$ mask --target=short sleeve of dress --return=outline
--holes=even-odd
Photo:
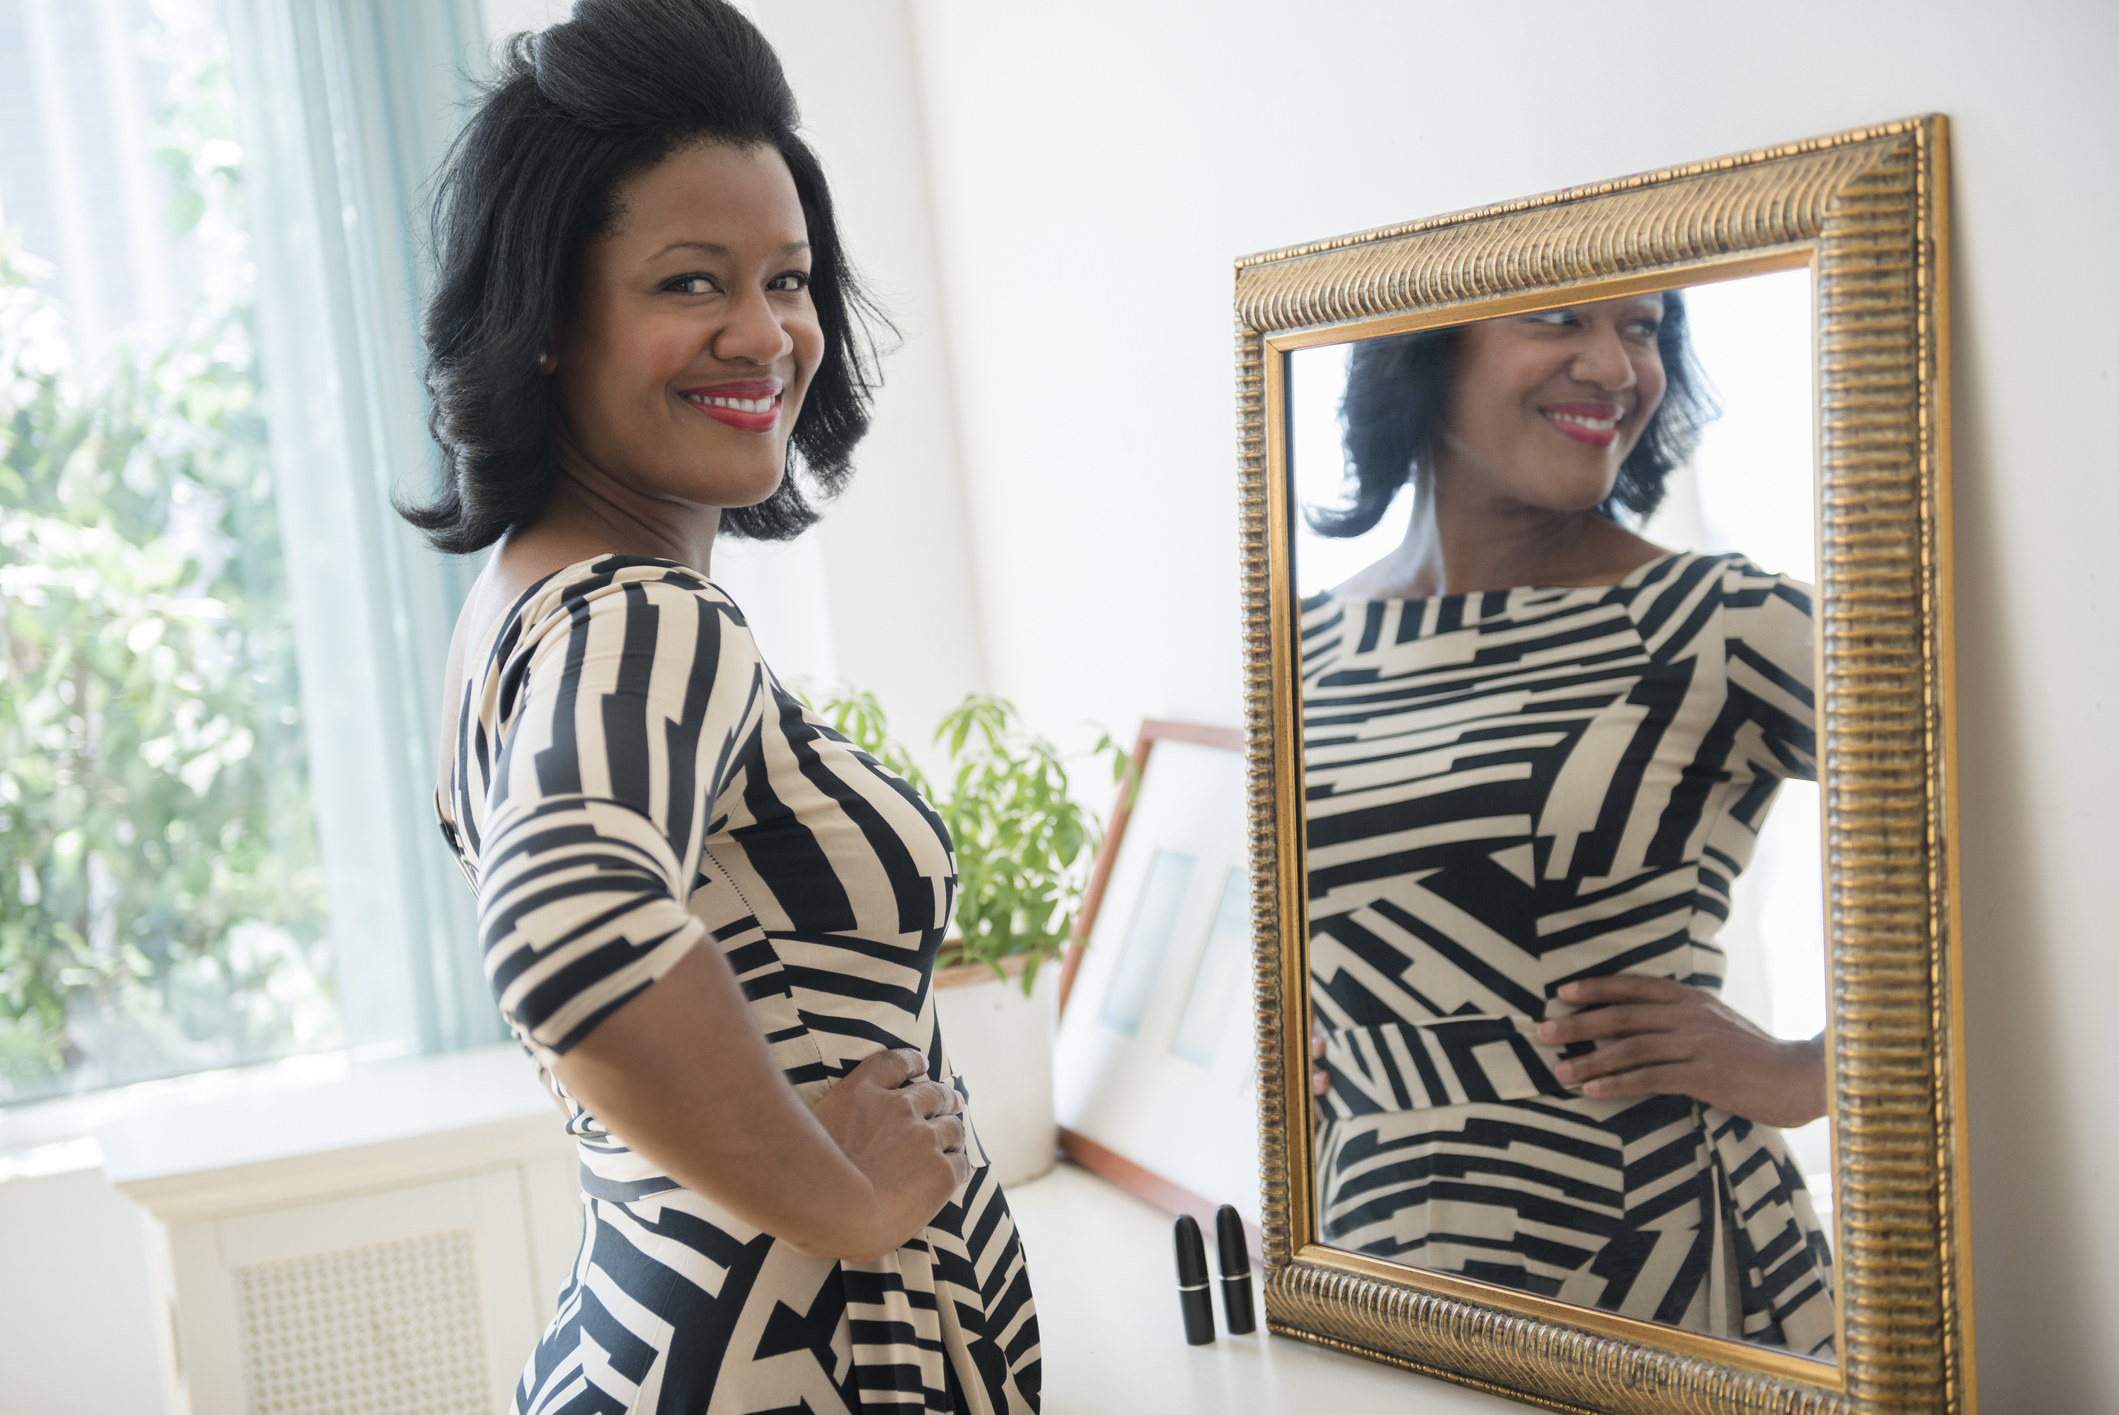
[[[490,779],[480,856],[478,909],[485,970],[506,1020],[542,1062],[570,1050],[604,1018],[669,971],[708,931],[687,908],[713,806],[762,719],[770,683],[742,617],[708,582],[678,567],[638,564],[533,598],[495,665],[503,701],[501,743]]]
[[[1723,592],[1730,701],[1751,730],[1743,734],[1743,750],[1759,775],[1800,780],[1816,780],[1816,747],[1813,592],[1810,586],[1789,577],[1771,574],[1738,557],[1724,571]]]

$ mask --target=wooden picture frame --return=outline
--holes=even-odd
[[[1092,869],[1072,939],[1062,959],[1057,998],[1062,1027],[1075,994],[1089,942],[1095,931],[1136,810],[1139,787],[1158,743],[1184,743],[1240,754],[1245,747],[1242,729],[1150,719],[1143,723]],[[1161,1172],[1151,1156],[1127,1155],[1063,1123],[1060,1129],[1060,1147],[1073,1161],[1170,1214],[1188,1213],[1210,1226],[1218,1203],[1241,1199],[1246,1208],[1253,1195],[1203,1195]],[[1262,1255],[1255,1224],[1251,1226],[1254,1256]]]

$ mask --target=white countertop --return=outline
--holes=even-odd
[[[1238,1338],[1221,1331],[1212,1346],[1190,1347],[1184,1341],[1176,1292],[1171,1217],[1071,1163],[1062,1162],[1047,1176],[1007,1192],[1025,1244],[1042,1332],[1044,1415],[1310,1415],[1409,1415],[1520,1415],[1522,1404],[1260,1330]]]

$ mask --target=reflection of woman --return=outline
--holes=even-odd
[[[477,889],[486,969],[503,1012],[562,1100],[579,1150],[586,1232],[568,1284],[516,1391],[517,1412],[899,1409],[1025,1413],[1037,1407],[1040,1345],[1021,1251],[1007,1207],[968,1129],[936,1022],[929,980],[956,886],[949,834],[924,799],[801,707],[767,669],[741,613],[706,575],[717,532],[785,539],[816,519],[787,474],[791,454],[834,489],[868,420],[859,295],[840,252],[828,193],[775,57],[751,24],[721,0],[581,0],[572,19],[516,46],[446,172],[439,284],[426,318],[436,427],[450,473],[439,502],[407,513],[448,551],[498,546],[469,597],[453,645],[440,814]]]
[[[1804,1124],[1825,1112],[1823,1044],[1770,1038],[1717,1000],[1725,959],[1713,940],[1780,779],[1814,777],[1810,592],[1735,555],[1671,554],[1623,528],[1618,512],[1646,516],[1713,411],[1687,353],[1680,296],[1647,294],[1357,345],[1343,408],[1352,500],[1312,520],[1327,535],[1371,528],[1409,477],[1416,485],[1412,525],[1393,554],[1302,606],[1312,984],[1321,1107],[1320,1214],[1326,1241],[1573,1302],[1708,1332],[1830,1355],[1834,1339],[1829,1248],[1776,1125]]]

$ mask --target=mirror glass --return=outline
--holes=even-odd
[[[1814,706],[1815,458],[1811,273],[1798,269],[1297,350],[1285,356],[1293,568],[1300,619],[1316,1231],[1324,1244],[1588,1307],[1831,1361],[1835,1350],[1820,820]]]

